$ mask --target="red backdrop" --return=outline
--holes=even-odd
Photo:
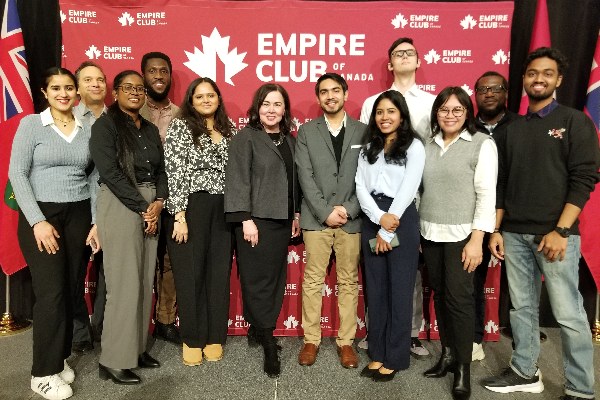
[[[188,84],[197,76],[209,76],[217,82],[231,118],[239,129],[246,124],[245,114],[255,90],[265,82],[281,83],[289,92],[296,127],[320,114],[314,93],[314,82],[325,71],[339,72],[348,80],[350,94],[346,109],[356,119],[364,98],[391,87],[392,77],[387,68],[387,48],[397,37],[412,37],[420,53],[421,67],[417,72],[417,81],[422,89],[436,94],[447,85],[460,85],[472,95],[475,78],[492,69],[508,76],[510,37],[513,2],[471,3],[444,3],[391,2],[359,3],[280,1],[242,2],[181,0],[168,2],[148,0],[143,6],[115,6],[107,1],[88,2],[60,0],[63,35],[63,66],[74,71],[82,61],[93,60],[102,66],[109,80],[124,69],[140,70],[141,55],[150,51],[162,51],[169,55],[173,64],[173,84],[171,99],[178,104]],[[290,246],[287,292],[275,334],[282,335],[301,335],[301,281],[304,265],[304,246]],[[498,296],[499,268],[494,265],[487,276],[488,320],[486,340],[498,340]],[[322,327],[325,335],[335,335],[337,327],[335,276],[334,267],[324,286]],[[231,290],[230,334],[244,334],[246,326],[241,310],[241,299],[234,261]],[[361,285],[358,327],[358,336],[365,335]],[[94,282],[88,282],[88,291],[94,290]],[[432,337],[437,334],[433,321]],[[423,322],[424,333],[430,324]]]

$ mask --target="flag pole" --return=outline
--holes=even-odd
[[[14,319],[10,311],[10,276],[6,274],[6,311],[2,315],[0,322],[0,337],[3,337],[16,334],[23,332],[27,330],[32,326],[30,321]]]

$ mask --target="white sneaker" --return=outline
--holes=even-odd
[[[75,376],[74,370],[69,366],[66,360],[64,360],[64,369],[58,374],[59,376],[65,383],[70,384],[74,382]]]
[[[472,360],[473,361],[479,361],[484,359],[485,355],[482,344],[474,342],[473,341]]]
[[[367,337],[365,337],[358,343],[357,347],[364,350],[368,350],[368,342]]]
[[[72,388],[60,378],[59,374],[42,377],[32,377],[31,382],[31,389],[36,393],[49,400],[62,400],[71,397],[73,394]]]

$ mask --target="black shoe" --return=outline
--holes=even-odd
[[[378,372],[378,368],[370,369],[367,364],[360,373],[360,375],[361,377],[372,378],[375,373]]]
[[[392,380],[396,374],[398,370],[393,370],[393,372],[389,374],[383,374],[378,371],[380,370],[375,370],[375,372],[372,377],[372,380],[376,382],[388,382]]]
[[[507,367],[501,374],[482,380],[481,383],[485,388],[491,391],[499,393],[525,392],[530,393],[540,393],[545,389],[541,378],[541,371],[538,369],[532,378],[524,378],[517,374],[511,367]]]
[[[159,368],[161,363],[152,357],[151,357],[146,351],[138,356],[138,366],[141,368]]]
[[[79,353],[85,353],[93,351],[94,347],[92,343],[89,341],[82,341],[78,342],[73,342],[72,345],[72,352]]]
[[[468,400],[471,394],[470,375],[470,364],[468,363],[466,364],[457,364],[455,367],[452,393],[454,400]]]
[[[454,355],[452,354],[452,350],[448,347],[443,347],[441,356],[437,363],[431,368],[427,370],[423,373],[425,377],[432,378],[438,378],[446,376],[447,372],[453,372],[454,362]]]
[[[99,363],[99,378],[103,380],[111,379],[115,384],[130,385],[139,384],[141,381],[140,377],[134,373],[129,369],[115,369],[106,367]]]
[[[164,324],[157,321],[155,323],[155,328],[153,336],[158,339],[161,339],[176,344],[183,344],[178,330],[174,323],[168,324]]]
[[[270,343],[263,343],[264,355],[264,372],[271,378],[275,378],[279,377],[281,369],[281,365],[279,357],[279,351],[278,347],[274,341]]]

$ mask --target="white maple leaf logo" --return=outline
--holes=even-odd
[[[428,53],[424,55],[424,58],[428,64],[434,63],[435,65],[439,61],[441,57],[440,56],[434,49],[431,49]]]
[[[300,259],[300,258],[296,252],[295,250],[291,250],[288,254],[287,260],[288,264],[290,264],[297,263]]]
[[[492,56],[492,60],[493,60],[495,64],[504,64],[508,61],[508,57],[505,52],[501,49],[500,49]]]
[[[497,324],[495,324],[493,320],[489,320],[485,326],[484,328],[487,333],[497,333],[499,328]]]
[[[230,85],[235,86],[231,78],[239,73],[249,65],[243,62],[246,55],[246,51],[238,54],[237,47],[230,51],[229,46],[230,36],[222,37],[216,26],[209,37],[202,35],[202,40],[203,52],[194,46],[194,53],[184,51],[189,61],[185,62],[184,65],[201,77],[209,77],[217,82],[216,72],[217,68],[217,56],[225,67],[225,74],[224,81]]]
[[[465,83],[460,87],[470,96],[474,95],[473,94],[473,90],[469,87],[469,85]]]
[[[66,16],[64,12],[61,9],[60,12],[61,23],[64,23],[65,19],[66,21]]]
[[[324,282],[322,289],[322,297],[330,297],[332,293],[332,289],[325,283]]]
[[[463,30],[469,29],[473,29],[477,22],[470,14],[460,21],[460,25],[462,26]]]
[[[100,57],[101,53],[99,49],[93,44],[85,51],[86,57],[87,55],[89,59],[97,59]]]
[[[233,320],[232,319],[228,319],[228,325],[227,326],[229,327],[233,324]]]
[[[394,17],[391,21],[391,23],[394,27],[394,29],[404,28],[408,22],[408,20],[404,17],[402,13],[400,13]]]
[[[118,18],[119,24],[120,22],[122,26],[130,26],[133,24],[134,20],[134,18],[127,12],[123,12],[123,14]]]
[[[292,123],[295,128],[296,132],[299,129],[302,124],[298,118],[296,117],[295,116],[292,120]]]
[[[357,316],[356,320],[358,327],[359,330],[362,330],[365,326],[365,322],[363,321],[358,317]]]
[[[283,323],[287,330],[288,329],[292,329],[297,327],[299,322],[293,315],[289,315],[288,317]]]

